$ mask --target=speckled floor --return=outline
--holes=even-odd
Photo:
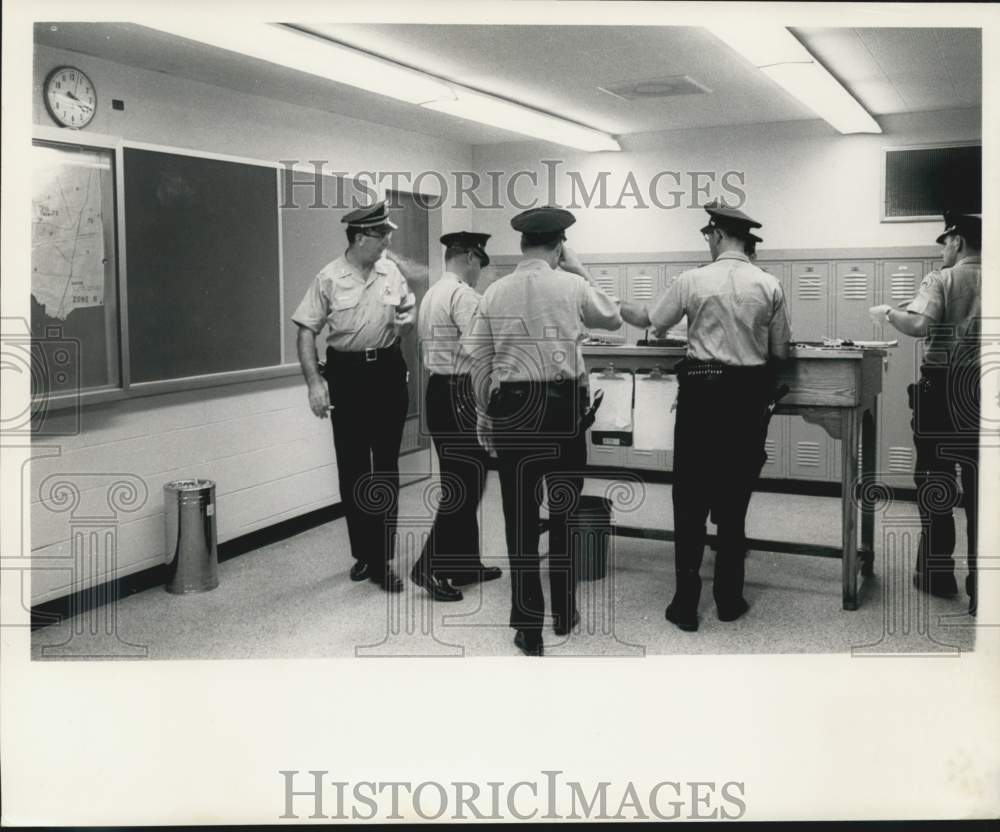
[[[428,656],[518,656],[508,624],[509,594],[498,483],[492,473],[482,511],[485,560],[505,568],[503,579],[468,589],[462,603],[434,603],[408,580],[403,594],[387,595],[370,582],[351,583],[346,527],[342,519],[221,563],[219,587],[210,592],[176,597],[156,587],[32,633],[33,659],[203,659]],[[664,620],[663,611],[673,592],[673,543],[633,538],[614,539],[606,579],[581,583],[578,596],[583,618],[579,629],[566,639],[545,631],[546,656],[633,656],[668,654],[823,653],[887,654],[944,653],[973,649],[974,631],[965,596],[952,600],[929,599],[911,589],[909,574],[918,525],[914,504],[899,503],[879,513],[876,531],[876,577],[863,580],[860,610],[841,610],[840,560],[754,551],[748,559],[746,595],[752,609],[736,623],[718,622],[711,596],[712,552],[706,552],[699,632],[685,634]],[[840,501],[832,498],[759,493],[752,498],[747,535],[766,539],[835,545],[839,542]],[[607,480],[587,480],[585,493],[613,496],[617,522],[630,526],[672,528],[669,485],[643,485],[635,492]],[[404,544],[396,569],[406,577],[425,514],[422,483],[402,489],[401,511]],[[965,539],[964,516],[957,512],[960,549]],[[959,561],[959,583],[964,579],[964,562]]]

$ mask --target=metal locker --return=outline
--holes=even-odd
[[[787,417],[788,441],[789,454],[788,463],[788,476],[793,479],[828,480],[832,478],[833,472],[830,460],[831,443],[827,441],[829,437],[820,425],[807,423],[802,416],[793,415]]]
[[[790,298],[790,316],[795,339],[799,341],[819,341],[831,334],[831,325],[829,279],[829,263],[796,262],[792,264],[792,290]]]
[[[875,304],[875,268],[873,262],[840,262],[836,264],[836,283],[835,287],[836,299],[834,307],[835,316],[834,337],[858,340],[872,340],[875,334],[874,325],[869,314],[869,308]]]
[[[625,277],[624,296],[627,300],[644,305],[651,311],[653,307],[664,291],[663,284],[662,269],[659,264],[634,264],[626,267]],[[644,336],[644,330],[640,329],[629,324],[625,324],[621,330],[624,342],[632,344]]]
[[[655,450],[645,450],[628,447],[624,449],[624,463],[627,468],[650,470],[662,470],[664,466],[663,452]]]
[[[911,416],[906,389],[908,384],[915,382],[919,375],[920,341],[902,334],[884,322],[880,326],[879,339],[900,341],[897,347],[888,349],[884,360],[883,389],[880,398],[880,431],[879,470],[888,484],[897,487],[911,488],[915,453],[912,439]],[[884,261],[878,302],[895,306],[913,298],[923,277],[925,267],[923,261]]]
[[[622,267],[615,265],[610,266],[591,266],[587,267],[593,279],[594,284],[608,295],[614,298],[620,298],[625,297],[622,276]],[[624,325],[617,330],[605,330],[601,329],[587,330],[590,335],[612,343],[627,343],[627,326]]]
[[[624,454],[625,448],[618,446],[612,446],[596,445],[592,444],[591,439],[590,430],[587,433],[587,464],[597,466],[608,466],[621,467],[624,462]]]
[[[786,430],[789,416],[777,415],[772,417],[765,442],[765,450],[767,458],[760,475],[763,478],[784,478],[788,476],[787,467],[787,454],[785,450],[787,446]]]
[[[875,263],[871,261],[854,262],[839,262],[835,264],[836,276],[834,287],[834,337],[855,340],[871,340],[876,337],[876,330],[868,310],[876,303]],[[839,480],[841,476],[842,460],[840,440],[828,437],[831,466],[831,478]],[[859,472],[861,455],[859,440]]]

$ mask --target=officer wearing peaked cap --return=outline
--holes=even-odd
[[[396,225],[390,220],[384,202],[352,211],[343,217],[348,244],[345,253],[322,268],[291,318],[298,326],[297,352],[308,387],[310,408],[319,419],[331,414],[341,500],[344,506],[354,564],[349,575],[355,581],[370,579],[387,591],[399,592],[403,584],[392,570],[399,487],[398,459],[408,404],[407,369],[400,346],[400,338],[412,325],[415,299],[397,265],[384,258]],[[327,327],[326,363],[322,373],[317,359],[316,336]]]
[[[916,451],[915,476],[921,525],[914,586],[931,595],[950,598],[958,594],[953,555],[956,543],[953,509],[957,503],[956,462],[961,470],[962,498],[966,514],[968,539],[968,573],[965,583],[970,613],[975,615],[977,603],[977,541],[980,398],[981,282],[981,218],[949,211],[944,214],[945,229],[936,241],[942,248],[942,267],[925,275],[916,297],[901,309],[884,304],[871,308],[872,315],[906,335],[926,339],[918,383],[908,386]],[[941,487],[947,487],[950,499],[940,499]]]
[[[585,367],[580,346],[587,328],[619,329],[622,322],[615,301],[593,285],[587,270],[566,243],[565,230],[576,221],[569,211],[551,206],[527,210],[511,219],[512,229],[521,232],[522,259],[512,273],[499,279],[486,290],[471,327],[462,340],[463,352],[468,355],[479,412],[479,429],[484,445],[497,453],[510,570],[512,599],[510,619],[517,647],[527,655],[542,655],[545,605],[539,570],[539,507],[543,482],[549,511],[549,578],[555,634],[567,636],[579,619],[576,604],[575,576],[566,527],[579,499],[586,460],[585,429],[580,421],[588,404]]]
[[[490,261],[485,246],[491,235],[462,231],[444,235],[439,240],[445,247],[445,272],[425,294],[419,309],[419,333],[424,366],[429,372],[426,391],[427,426],[437,451],[442,484],[441,501],[433,525],[422,552],[411,570],[411,579],[440,601],[459,601],[463,596],[457,586],[500,578],[501,569],[483,564],[480,557],[480,533],[477,515],[486,480],[487,457],[476,436],[476,410],[470,375],[459,368],[459,338],[467,331],[480,303],[475,289],[482,270]]]
[[[710,511],[718,529],[718,551],[715,564],[713,592],[720,620],[736,620],[749,608],[744,596],[745,512],[763,459],[767,412],[774,385],[768,361],[787,357],[791,329],[780,281],[750,263],[746,249],[762,239],[750,231],[762,225],[737,209],[713,204],[705,207],[710,219],[701,230],[714,262],[682,273],[651,310],[634,303],[622,303],[622,317],[633,325],[666,330],[687,315],[688,352],[678,370],[679,388],[675,426],[672,497],[674,510],[676,590],[666,613],[667,619],[683,630],[694,631],[698,626],[697,611],[701,588],[700,570],[706,533],[706,522]]]

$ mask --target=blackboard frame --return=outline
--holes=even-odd
[[[117,328],[118,354],[121,371],[118,386],[83,390],[77,393],[46,397],[44,404],[48,412],[196,389],[204,389],[300,376],[301,371],[296,355],[287,355],[284,345],[286,328],[292,324],[285,320],[290,311],[285,308],[284,299],[285,280],[281,221],[279,176],[285,165],[277,162],[123,139],[119,137],[81,131],[72,132],[36,124],[32,133],[32,141],[88,148],[98,148],[112,151],[114,155],[115,199],[114,236],[116,241],[117,281],[115,300],[119,311]],[[124,153],[128,148],[186,156],[191,156],[273,169],[275,174],[275,195],[278,218],[279,270],[279,342],[282,346],[280,364],[241,370],[196,375],[156,381],[133,382],[130,372],[128,302],[128,265],[124,243],[127,231],[127,220],[124,209]],[[429,212],[428,232],[431,270],[441,269],[440,254],[437,238],[441,235],[441,209],[438,203]],[[431,202],[437,202],[436,195],[424,194]],[[356,174],[349,174],[347,178],[357,178]]]

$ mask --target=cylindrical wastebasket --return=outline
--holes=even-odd
[[[612,500],[602,497],[582,494],[572,522],[574,544],[573,549],[577,574],[580,579],[591,581],[604,578],[607,570],[607,556],[609,541],[612,531]]]
[[[177,594],[208,591],[218,587],[218,564],[215,507],[215,482],[204,479],[170,481],[164,487],[166,534],[167,576],[166,591]]]

